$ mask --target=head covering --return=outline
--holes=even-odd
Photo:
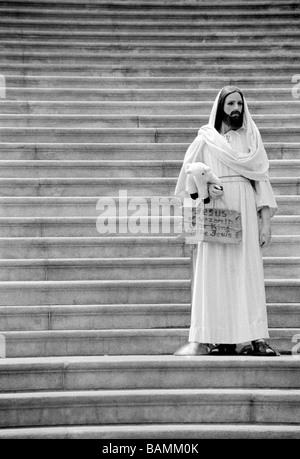
[[[229,89],[228,95],[235,92],[241,93],[241,90],[236,87],[225,87],[220,90],[214,102],[208,124],[201,127],[196,138],[187,150],[177,184],[175,191],[175,196],[182,197],[185,192],[185,182],[186,178],[185,167],[187,163],[198,161],[201,153],[205,144],[209,146],[213,154],[222,162],[232,169],[238,174],[252,180],[268,180],[269,161],[262,141],[260,133],[250,114],[247,103],[244,97],[243,122],[242,128],[246,129],[246,135],[249,151],[242,156],[238,157],[238,152],[233,149],[224,136],[219,133],[215,128],[216,115],[220,96],[224,89]]]

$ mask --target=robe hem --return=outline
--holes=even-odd
[[[270,338],[268,330],[264,324],[260,326],[255,326],[255,330],[248,329],[248,332],[246,333],[233,334],[229,335],[224,332],[220,332],[220,330],[208,330],[204,328],[198,328],[190,327],[189,340],[190,342],[207,343],[215,343],[234,344],[247,342],[259,339],[266,339]]]

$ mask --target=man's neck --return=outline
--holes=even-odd
[[[239,128],[234,128],[231,126],[223,122],[222,123],[220,131],[220,134],[224,135],[225,134],[231,130],[236,130]]]

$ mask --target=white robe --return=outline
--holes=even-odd
[[[259,243],[259,236],[257,210],[265,206],[276,208],[275,197],[269,181],[256,181],[256,192],[249,181],[227,181],[223,183],[224,194],[223,199],[217,199],[214,204],[219,208],[226,208],[240,211],[242,216],[242,223],[243,239],[240,245],[204,242],[198,243],[197,254],[194,266],[194,285],[193,290],[191,324],[189,338],[189,342],[214,343],[241,343],[261,338],[269,338],[266,304],[262,255]],[[202,154],[196,159],[208,165],[217,176],[224,176],[237,175],[237,173],[221,162],[205,143]],[[237,131],[231,130],[225,137],[232,147],[242,155],[248,151],[245,129],[241,128]]]

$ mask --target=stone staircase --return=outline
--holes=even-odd
[[[0,359],[0,438],[300,438],[300,355],[290,355],[300,338],[300,98],[292,98],[292,77],[299,72],[300,5],[290,0],[274,1],[120,0],[3,0],[0,5],[0,73],[6,77],[6,99],[1,100],[0,136],[0,346],[5,338],[6,359]],[[142,221],[160,223],[158,233],[99,235],[96,225],[100,213],[96,206],[100,197],[114,198],[119,212],[118,225],[124,223],[123,211],[131,198],[143,197],[149,206],[154,197],[171,198],[186,149],[195,136],[200,125],[207,122],[212,103],[220,87],[233,82],[244,90],[251,111],[262,134],[271,164],[270,175],[280,209],[273,219],[273,241],[263,252],[271,343],[284,353],[276,359],[235,357],[223,358],[202,357],[188,358],[173,357],[174,350],[187,341],[190,316],[191,261],[189,249],[173,234],[177,216],[144,214]],[[160,228],[168,220],[172,231],[165,235]],[[119,190],[127,190],[128,199],[120,199]]]

